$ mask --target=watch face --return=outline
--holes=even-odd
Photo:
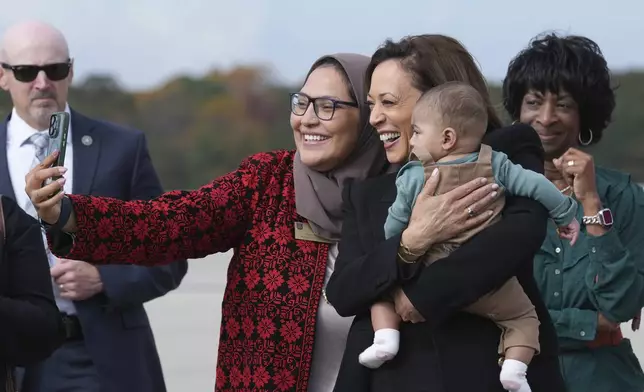
[[[613,218],[612,213],[610,209],[604,209],[599,212],[599,214],[601,219],[604,226],[612,226],[613,224]]]

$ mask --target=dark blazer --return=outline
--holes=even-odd
[[[559,392],[565,390],[558,365],[556,333],[533,278],[531,260],[545,238],[548,213],[539,203],[525,198],[508,197],[501,221],[480,233],[445,259],[426,267],[404,265],[396,260],[401,235],[385,240],[383,228],[387,213],[396,196],[395,173],[351,184],[345,188],[344,197],[345,209],[342,238],[334,272],[327,287],[327,297],[341,316],[356,315],[348,339],[345,353],[335,390],[339,392],[394,391],[417,392],[504,391],[499,381],[498,346],[501,332],[492,321],[462,312],[462,309],[493,289],[498,288],[512,276],[516,276],[535,306],[541,322],[540,333],[541,354],[535,357],[529,367],[528,378],[533,392]],[[402,323],[400,349],[396,358],[372,372],[358,363],[358,354],[372,343],[373,335],[369,306],[399,284],[427,322],[418,324]],[[522,124],[490,132],[483,141],[495,149],[506,153],[512,161],[536,172],[543,173],[543,152],[539,138],[531,127]]]
[[[39,223],[25,212],[10,198],[2,197],[2,206],[5,224],[4,232],[0,234],[0,391],[5,391],[8,371],[13,371],[14,366],[24,366],[46,359],[63,341],[63,331],[62,320],[54,299],[48,263]]]
[[[87,300],[75,302],[78,317],[83,328],[86,347],[94,362],[106,392],[162,392],[166,390],[161,365],[147,315],[143,303],[159,297],[178,287],[187,271],[187,262],[185,260],[159,267],[119,266],[98,266],[105,292]],[[71,133],[74,157],[73,170],[73,193],[112,197],[127,200],[154,198],[162,193],[162,187],[150,159],[144,134],[140,131],[127,129],[117,125],[88,118],[77,112],[71,111]],[[0,193],[14,197],[7,165],[5,148],[0,150]],[[0,126],[0,143],[6,144],[6,122]]]

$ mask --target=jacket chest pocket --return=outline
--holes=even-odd
[[[535,258],[538,262],[540,260],[544,265],[557,264],[564,270],[569,270],[574,268],[581,263],[587,263],[590,252],[587,237],[581,232],[574,246],[570,246],[568,240],[563,240],[559,238],[554,223],[550,221],[548,227],[548,234]]]
[[[580,234],[576,244],[573,247],[567,246],[566,252],[570,254],[564,258],[564,269],[567,270],[574,269],[579,266],[585,268],[589,261],[590,250],[588,246],[588,242],[586,237],[581,233]]]

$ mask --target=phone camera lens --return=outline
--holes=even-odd
[[[52,116],[50,121],[49,136],[53,138],[57,136],[58,130],[58,121],[56,117],[54,116]]]

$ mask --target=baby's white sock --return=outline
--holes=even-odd
[[[516,392],[532,392],[526,377],[527,365],[521,361],[510,359],[505,359],[503,363],[500,375],[500,380],[503,386],[507,391]]]
[[[359,362],[366,367],[373,369],[380,367],[385,362],[394,358],[398,351],[400,335],[399,331],[395,329],[381,329],[375,331],[374,338],[374,343],[359,355]]]

